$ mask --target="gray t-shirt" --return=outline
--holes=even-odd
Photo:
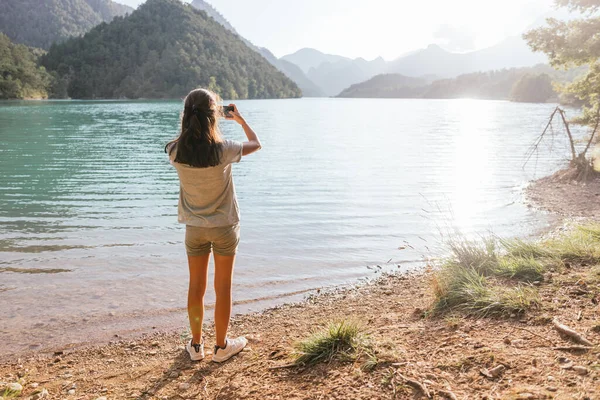
[[[176,148],[171,151],[169,156],[171,164],[176,168],[180,182],[180,195],[178,209],[178,222],[188,225],[208,228],[234,225],[239,222],[239,211],[232,174],[232,164],[241,161],[243,144],[235,141],[225,140],[223,144],[221,162],[218,166],[202,168],[195,167],[175,162]]]

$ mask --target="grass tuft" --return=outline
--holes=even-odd
[[[506,256],[499,259],[495,270],[494,275],[511,279],[515,279],[520,281],[529,282],[542,281],[545,268],[541,262],[531,257],[522,257]]]
[[[481,243],[469,240],[459,235],[458,236],[449,240],[448,245],[452,253],[454,260],[459,264],[465,267],[469,267],[481,272],[489,271],[497,264],[497,253],[496,251],[497,245],[495,240],[490,238],[483,238]]]
[[[441,313],[451,309],[460,310],[472,315],[485,316],[519,314],[538,302],[537,292],[533,288],[522,285],[510,286],[491,283],[489,278],[484,276],[473,268],[465,268],[457,263],[447,263],[434,278],[434,288],[436,300],[433,307],[434,313]]]
[[[557,237],[538,243],[531,243],[519,239],[503,240],[484,239],[480,242],[469,241],[459,234],[451,239],[448,244],[452,255],[442,263],[441,267],[433,276],[432,285],[436,300],[433,306],[433,311],[438,313],[455,309],[478,315],[493,315],[521,313],[539,303],[537,290],[532,286],[524,284],[543,280],[544,273],[547,267],[559,267],[570,263],[582,265],[591,265],[590,277],[594,276],[600,262],[600,224],[575,227]]]
[[[351,358],[357,351],[366,345],[366,336],[358,323],[351,321],[342,321],[329,324],[325,329],[314,332],[312,335],[296,344],[297,355],[294,364],[311,366],[321,362],[330,362],[335,356],[347,357]]]
[[[553,258],[556,256],[548,249],[544,248],[542,244],[533,242],[527,242],[520,239],[512,239],[508,240],[502,239],[500,242],[502,246],[506,251],[509,256],[524,258],[531,258],[535,259],[546,258]]]
[[[0,390],[0,394],[1,398],[6,400],[15,398],[20,397],[21,393],[20,391],[11,390],[7,388],[2,391],[3,390]]]

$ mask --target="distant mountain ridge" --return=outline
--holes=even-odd
[[[310,48],[303,48],[291,54],[286,55],[280,58],[295,64],[301,68],[307,74],[311,69],[320,67],[323,63],[328,63],[349,62],[353,60],[346,57],[324,53],[318,50]]]
[[[547,62],[546,56],[541,54],[533,53],[520,37],[511,37],[494,46],[480,50],[467,53],[451,53],[436,45],[431,45],[424,49],[410,52],[392,61],[387,62],[381,58],[369,61],[362,58],[352,59],[345,57],[323,53],[318,50],[306,48],[280,58],[296,64],[306,72],[308,77],[329,96],[336,96],[344,90],[355,84],[366,81],[379,74],[399,74],[409,77],[434,76],[441,78],[451,78],[468,73],[488,71],[509,68],[528,67]]]
[[[497,45],[481,50],[465,53],[451,53],[436,45],[430,45],[425,49],[397,59],[388,63],[386,72],[402,74],[408,76],[435,75],[441,78],[451,78],[464,74],[510,68],[528,67],[547,62],[547,57],[542,54],[532,52],[521,37],[509,37]]]
[[[408,77],[434,76],[440,78],[451,78],[465,74],[511,68],[528,67],[547,62],[545,55],[533,53],[521,37],[509,37],[497,45],[484,49],[467,53],[454,53],[447,51],[436,45],[431,45],[426,48],[409,52],[388,63],[380,57],[370,61],[360,58],[353,59],[333,54],[327,54],[312,48],[304,48],[278,59],[267,49],[258,47],[245,39],[241,38],[248,46],[258,52],[274,66],[299,85],[305,96],[336,96],[346,89],[355,84],[367,81],[375,76],[382,74],[399,74]],[[204,11],[231,32],[238,34],[228,20],[205,0],[193,0],[192,5]]]
[[[1,0],[0,5],[0,31],[5,34],[14,42],[40,48],[47,49],[54,43],[61,42],[71,37],[83,35],[95,26],[103,22],[110,22],[114,17],[124,15],[133,11],[130,7],[108,0]]]
[[[297,85],[267,62],[264,58],[247,46],[237,35],[233,35],[211,17],[193,7],[178,0],[148,0],[129,15],[95,27],[83,37],[71,39],[64,43],[52,47],[41,60],[42,65],[57,75],[66,88],[68,97],[84,99],[111,98],[180,98],[186,95],[190,89],[200,86],[207,87],[227,99],[248,98],[276,98],[299,97],[301,92]]]

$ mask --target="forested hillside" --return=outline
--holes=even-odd
[[[30,48],[24,45],[12,43],[6,35],[0,33],[0,99],[10,99],[47,98],[52,79],[43,67],[38,67],[37,60],[42,50]]]
[[[436,99],[469,98],[507,100],[526,102],[544,102],[554,100],[558,100],[558,96],[552,88],[551,81],[570,82],[585,71],[581,68],[568,71],[556,71],[546,64],[529,68],[516,68],[494,71],[465,74],[452,79],[446,79],[436,80],[430,83],[414,78],[407,77],[400,74],[389,74],[376,76],[368,81],[354,85],[343,91],[338,97],[396,98],[429,98]]]
[[[0,31],[8,36],[13,42],[35,47],[47,49],[54,43],[63,41],[70,37],[82,35],[98,24],[111,21],[115,16],[121,16],[133,10],[129,7],[107,0],[0,0]]]
[[[205,13],[177,0],[149,0],[127,17],[117,17],[111,23],[98,25],[82,38],[71,39],[64,43],[53,46],[40,62],[50,71],[55,71],[66,86],[68,95],[73,98],[171,98],[184,96],[190,89],[201,86],[208,87],[227,99],[248,98],[273,98],[300,97],[301,91],[295,84],[257,53],[246,46],[238,36],[232,34]]]
[[[415,78],[409,77],[399,74],[382,74],[376,76],[365,82],[354,84],[340,93],[338,97],[371,98],[404,98],[421,97],[423,93],[423,89],[429,82],[422,78]]]

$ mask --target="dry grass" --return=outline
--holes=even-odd
[[[361,326],[355,321],[343,321],[330,323],[326,328],[315,332],[307,338],[296,343],[296,357],[293,363],[300,366],[308,366],[323,362],[328,362],[337,357],[344,359],[352,359],[355,354],[361,349],[368,347],[366,337]]]
[[[539,304],[537,289],[530,283],[542,282],[546,271],[550,268],[561,268],[566,264],[595,265],[600,264],[600,225],[577,226],[558,237],[541,242],[527,242],[519,239],[509,240],[497,240],[486,238],[478,242],[470,241],[458,236],[448,242],[452,255],[443,262],[433,277],[432,285],[436,300],[432,308],[433,313],[439,313],[454,309],[470,314],[487,316],[494,315],[519,314]]]

